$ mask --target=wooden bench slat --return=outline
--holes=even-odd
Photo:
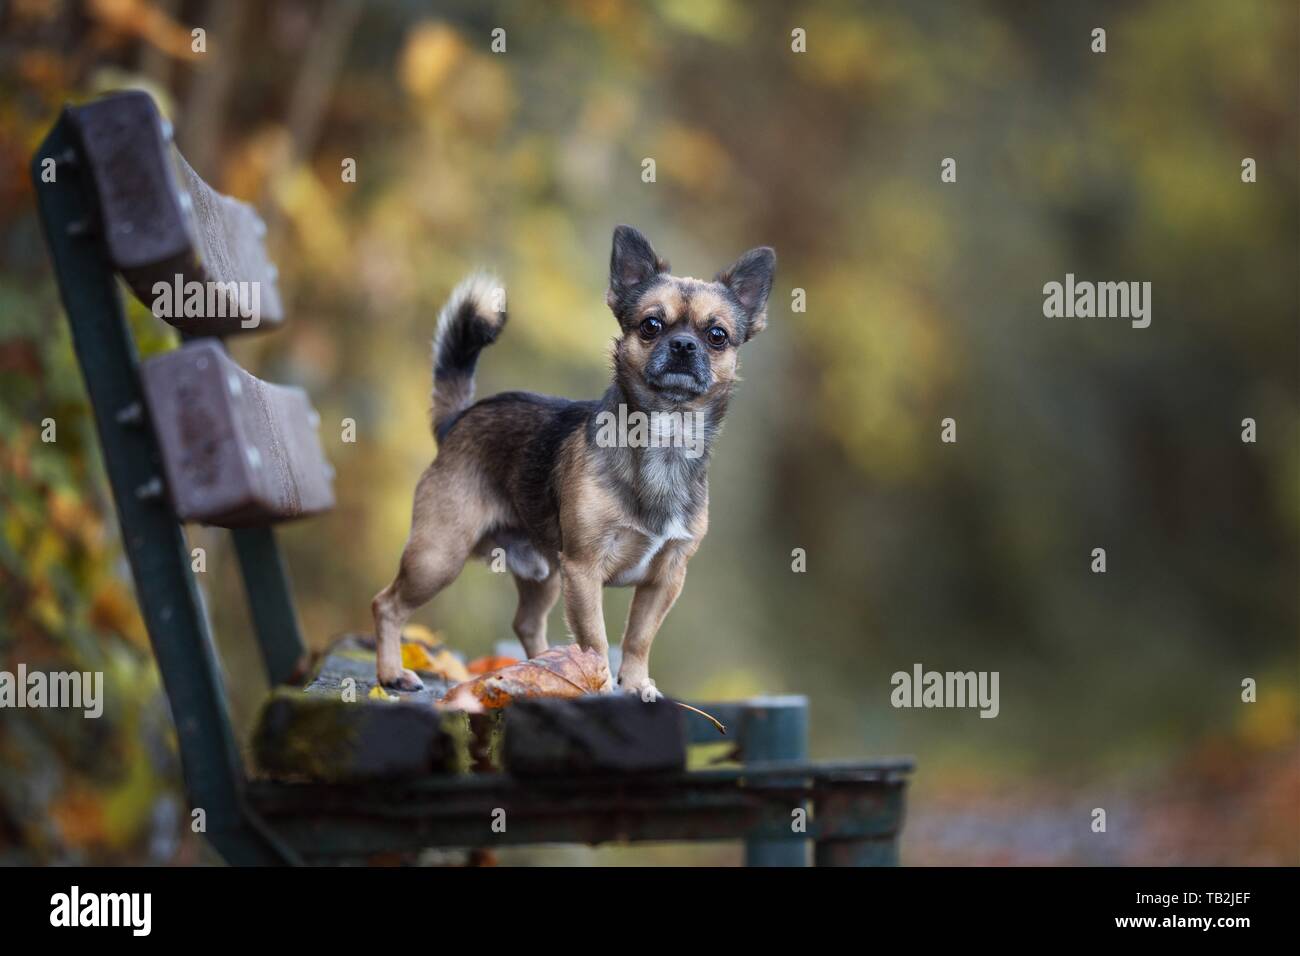
[[[760,839],[798,843],[803,839],[843,843],[877,842],[878,858],[853,862],[896,863],[910,761],[863,761],[851,777],[847,767],[831,776],[817,763],[784,763],[758,768],[637,775],[582,776],[522,779],[512,774],[444,775],[388,783],[324,784],[251,781],[247,798],[282,837],[313,860],[348,859],[366,854],[431,846],[491,846],[575,842]],[[814,808],[801,835],[791,831],[791,809],[811,801]],[[494,812],[505,810],[507,825],[501,833],[491,827]]]
[[[165,321],[190,335],[225,335],[278,326],[285,318],[276,280],[277,273],[264,248],[264,225],[251,206],[213,191],[191,168],[171,142],[152,98],[142,92],[125,92],[69,110],[81,138],[98,199],[109,257],[137,297]],[[184,315],[185,297],[176,302],[170,290],[192,291],[195,282],[203,296],[189,299],[199,314]],[[161,282],[169,289],[169,313],[181,308],[182,314],[160,315],[155,305]]]
[[[686,733],[682,710],[667,700],[645,702],[633,695],[593,695],[574,699],[531,699],[516,701],[506,711],[504,742],[504,767],[517,777],[525,778],[680,771],[686,767]]]
[[[260,772],[274,779],[305,779],[328,782],[357,781],[418,776],[422,774],[468,772],[467,722],[463,714],[441,714],[427,705],[403,702],[374,702],[364,698],[352,702],[286,689],[275,692],[264,706],[251,742],[255,759]]]
[[[195,340],[178,349],[150,359],[141,366],[141,377],[153,424],[158,437],[173,507],[179,519],[226,527],[262,525],[324,512],[333,507],[332,470],[324,457],[318,435],[319,420],[302,388],[266,384],[241,368],[215,340]]]
[[[333,642],[325,652],[314,677],[305,689],[307,693],[338,698],[345,682],[349,680],[358,698],[366,698],[378,684],[374,639],[371,635],[345,634]],[[391,690],[386,693],[398,696],[404,701],[420,703],[429,706],[442,699],[454,683],[428,671],[418,671],[424,685],[421,690],[413,692]]]

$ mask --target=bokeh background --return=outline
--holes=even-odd
[[[0,668],[104,669],[110,702],[99,722],[56,711],[0,711],[0,862],[206,862],[212,855],[190,835],[166,707],[135,606],[78,372],[38,228],[26,163],[62,104],[126,86],[149,89],[175,122],[180,148],[212,184],[265,213],[292,319],[281,332],[234,342],[236,356],[264,379],[305,385],[321,412],[340,505],[330,516],[282,529],[304,628],[317,648],[341,632],[369,629],[369,597],[390,579],[406,533],[413,483],[435,450],[427,428],[429,340],[439,302],[467,269],[491,265],[507,280],[513,323],[480,365],[480,395],[510,387],[590,397],[604,388],[613,322],[603,303],[610,231],[617,222],[638,224],[681,273],[710,276],[749,246],[772,244],[781,258],[768,331],[745,348],[743,381],[715,457],[711,531],[654,649],[652,674],[670,694],[702,698],[794,691],[811,695],[814,755],[841,758],[910,753],[919,759],[903,847],[904,863],[1300,864],[1298,319],[1300,8],[1283,0],[917,3],[572,0],[562,3],[185,0],[0,2]],[[264,695],[229,540],[219,531],[189,530],[210,555],[204,584],[240,729],[247,730]],[[479,565],[416,617],[471,657],[509,637],[514,588]],[[929,669],[1001,671],[1001,715],[891,709],[890,674],[919,662]],[[1043,318],[1042,286],[1070,271],[1082,279],[1151,281],[1153,324]],[[737,863],[738,848],[712,846],[513,851],[505,862]],[[173,346],[173,334],[137,305],[132,316],[144,352]],[[618,631],[630,592],[607,591],[606,619]],[[1108,833],[1090,832],[1092,807],[1108,809]],[[1090,573],[1092,548],[1107,548],[1108,573]],[[958,183],[939,182],[944,157],[957,159]],[[58,443],[39,440],[44,417],[58,420]],[[191,28],[207,30],[207,53],[191,53]],[[1258,421],[1258,443],[1241,442],[1242,418]],[[1258,680],[1258,702],[1241,702],[1242,678]],[[957,419],[957,444],[939,442],[946,416]],[[1241,182],[1242,158],[1257,160],[1258,183]],[[357,420],[358,442],[341,442],[342,418]],[[1107,29],[1107,53],[1089,50],[1096,26]],[[489,51],[493,28],[506,29],[506,53]],[[807,53],[791,52],[793,28],[807,30]],[[807,573],[791,572],[794,548],[807,551]],[[641,181],[643,158],[656,159],[657,182]],[[792,289],[806,290],[807,311],[791,311]],[[357,161],[357,183],[340,178],[345,158]]]

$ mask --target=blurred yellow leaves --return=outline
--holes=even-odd
[[[749,27],[748,11],[745,5],[734,0],[659,0],[659,9],[666,22],[683,30],[724,43],[738,43],[748,33]]]
[[[801,326],[800,342],[814,353],[822,372],[819,392],[822,420],[835,424],[831,431],[865,474],[889,480],[913,477],[937,446],[938,415],[935,404],[953,375],[951,328],[959,317],[942,313],[941,291],[949,263],[947,227],[932,195],[912,183],[896,179],[863,203],[861,220],[866,230],[848,261],[871,262],[870,270],[838,268],[809,280],[817,295],[806,313],[795,313],[790,317]]]
[[[580,134],[613,139],[624,134],[637,120],[638,103],[630,92],[618,87],[602,86],[587,93],[579,121]]]
[[[437,21],[427,21],[415,25],[408,33],[397,67],[398,80],[402,88],[428,110],[443,112],[454,117],[458,127],[490,135],[500,130],[513,110],[514,100],[509,78],[505,70],[492,59],[492,54],[470,49],[462,37],[448,24]]]
[[[1260,688],[1256,702],[1241,704],[1240,717],[1237,722],[1238,737],[1246,744],[1261,749],[1272,749],[1286,746],[1296,741],[1296,729],[1300,719],[1300,708],[1292,688],[1294,679],[1279,672],[1260,681]]]
[[[105,579],[94,593],[90,611],[90,622],[93,627],[120,635],[142,650],[149,650],[148,636],[138,609],[134,593],[116,577]]]
[[[113,732],[96,745],[108,753],[96,766],[73,760],[64,766],[58,787],[49,797],[44,812],[23,821],[30,844],[41,847],[52,839],[60,849],[74,849],[80,852],[119,853],[127,850],[149,830],[165,784],[151,748],[157,748],[156,730],[149,724],[159,692],[157,677],[150,658],[109,648],[109,654],[96,665],[104,668],[108,698],[116,702],[104,721],[111,721]],[[62,741],[56,736],[48,742],[60,747]]]
[[[894,179],[882,183],[868,198],[861,218],[868,226],[873,247],[865,258],[855,260],[871,262],[872,271],[890,271],[897,268],[903,275],[932,278],[937,287],[951,260],[951,218],[936,200],[933,191],[913,180]]]
[[[256,205],[274,175],[285,168],[291,156],[291,144],[288,129],[277,124],[262,128],[246,136],[237,147],[227,153],[222,164],[220,181],[222,192]]]
[[[441,22],[426,22],[414,26],[409,32],[398,62],[398,78],[404,90],[416,97],[429,98],[438,93],[452,70],[467,54],[464,42],[450,26]]]
[[[741,700],[772,693],[779,682],[777,676],[746,667],[732,667],[722,671],[714,671],[695,683],[690,689],[691,696],[703,700]]]
[[[148,0],[87,0],[85,7],[90,16],[102,27],[125,38],[142,40],[173,57],[186,60],[200,60],[200,55],[193,50],[190,30],[177,22],[163,10]]]
[[[595,256],[575,232],[572,219],[555,207],[545,206],[520,212],[516,218],[514,235],[517,258],[510,290],[510,310],[520,318],[510,334],[528,339],[527,349],[570,360],[598,364],[607,356],[608,343],[618,329],[603,300],[603,285],[592,287],[593,272],[603,283],[605,251]]]
[[[54,488],[49,491],[46,497],[47,517],[52,530],[63,537],[73,539],[85,547],[92,547],[102,540],[104,528],[102,519],[96,510],[80,497],[78,493],[69,488]]]
[[[688,127],[680,124],[667,124],[654,143],[652,154],[657,160],[660,169],[665,175],[688,189],[701,193],[710,194],[718,191],[732,174],[731,162],[724,147],[711,133],[704,129]]]
[[[333,268],[348,257],[351,246],[349,236],[337,211],[337,201],[334,196],[316,176],[310,167],[301,166],[276,179],[275,187],[277,200],[294,225],[295,256],[308,255],[316,268]]]
[[[827,314],[837,317],[827,335],[809,337],[810,347],[816,351],[823,370],[820,392],[824,416],[837,423],[833,432],[864,473],[893,481],[913,476],[926,459],[925,449],[937,448],[937,433],[917,427],[917,418],[937,420],[930,406],[941,383],[942,325],[916,291],[877,273],[852,281],[846,276],[833,277],[821,290]]]
[[[807,30],[808,54],[794,54],[794,67],[822,85],[847,88],[878,85],[882,82],[882,75],[894,79],[901,71],[902,66],[899,62],[901,44],[886,40],[879,22],[845,18],[829,11],[803,16],[799,25]]]

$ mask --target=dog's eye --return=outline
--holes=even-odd
[[[720,326],[713,326],[706,333],[706,339],[709,345],[717,350],[723,348],[728,344],[729,338],[725,329]]]
[[[640,334],[644,339],[649,340],[654,338],[662,331],[663,325],[662,321],[655,317],[647,317],[640,325],[639,330]]]

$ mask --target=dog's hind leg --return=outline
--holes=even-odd
[[[491,517],[487,505],[470,482],[457,480],[452,468],[441,468],[436,460],[422,477],[416,489],[411,532],[395,580],[372,600],[372,608],[376,631],[378,676],[381,685],[407,691],[422,689],[423,684],[414,672],[401,665],[401,629],[414,611],[428,602],[457,577]]]
[[[514,575],[519,597],[518,607],[513,624],[513,628],[522,645],[528,658],[533,658],[547,649],[547,616],[557,601],[561,592],[561,578],[558,569],[553,568],[548,576],[540,581]]]

